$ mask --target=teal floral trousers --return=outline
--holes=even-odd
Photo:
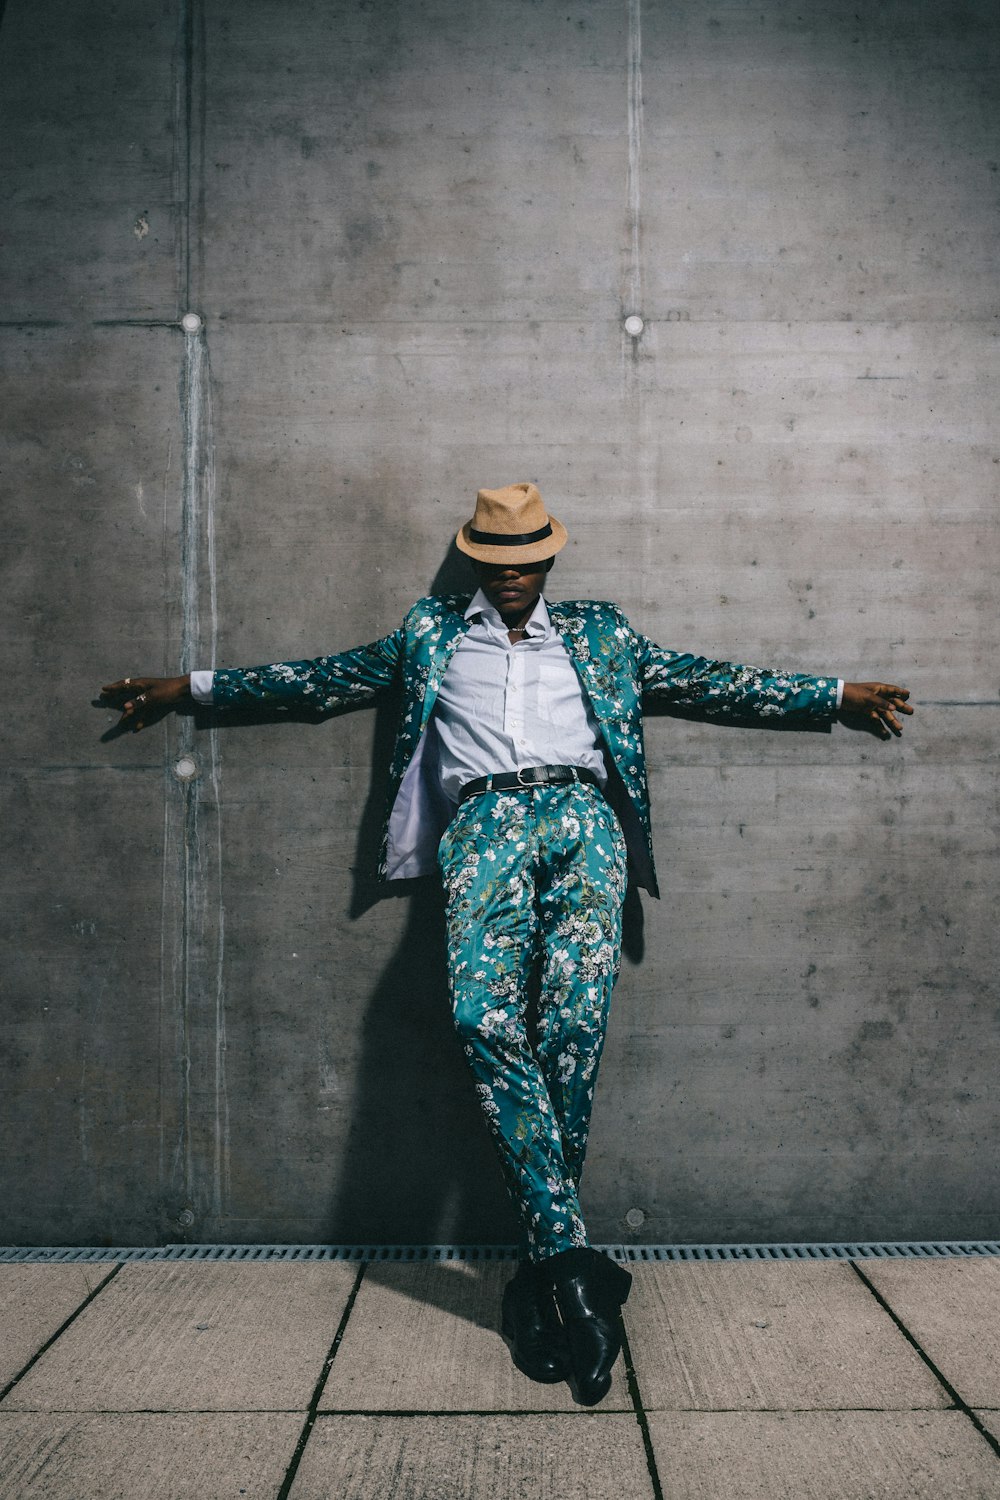
[[[508,793],[484,793],[461,804],[442,838],[438,856],[446,893],[449,985],[455,1023],[522,1227],[522,1254],[538,1261],[588,1241],[578,1198],[595,1086],[612,992],[620,964],[622,908],[626,884],[626,845],[616,816],[596,786],[573,784]],[[535,1036],[529,1041],[527,1016],[533,976],[538,986]]]

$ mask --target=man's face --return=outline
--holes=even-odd
[[[481,587],[487,598],[504,619],[513,618],[522,622],[530,613],[543,587],[549,564],[545,561],[525,563],[516,562],[502,563],[488,563],[475,560],[474,567]]]

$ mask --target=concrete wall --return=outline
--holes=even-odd
[[[599,1090],[585,1200],[596,1237],[647,1241],[996,1235],[996,748],[998,11],[984,0],[815,1],[501,0],[140,0],[94,8],[60,0],[8,0],[0,31],[4,198],[5,631],[3,1127],[2,1239],[14,1242],[510,1240],[512,1224],[445,1012],[437,893],[428,885],[383,895],[371,879],[392,706],[315,725],[174,718],[135,738],[107,737],[115,717],[90,705],[99,683],[129,673],[310,655],[372,639],[457,563],[448,543],[478,488],[532,476],[573,537],[551,579],[555,596],[612,596],[660,642],[762,662],[906,682],[920,708],[901,745],[852,734],[778,734],[651,719],[648,737],[664,900],[630,907],[629,946]],[[177,320],[193,308],[205,326],[185,335]]]

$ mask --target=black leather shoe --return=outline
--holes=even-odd
[[[505,1288],[502,1301],[501,1333],[510,1350],[515,1367],[531,1379],[540,1383],[554,1383],[567,1379],[569,1372],[566,1341],[553,1298],[551,1277],[543,1266],[523,1261],[514,1277]]]
[[[571,1391],[578,1404],[590,1406],[602,1400],[610,1388],[612,1368],[621,1349],[622,1337],[620,1309],[629,1294],[632,1278],[630,1273],[590,1246],[562,1252],[544,1263],[553,1279],[555,1299],[566,1334],[569,1353]]]

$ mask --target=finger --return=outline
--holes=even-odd
[[[901,727],[895,719],[894,714],[898,712],[908,715],[912,715],[914,711],[906,702],[898,690],[894,690],[888,695],[884,706],[880,704],[880,711],[893,718],[893,722],[898,732]]]
[[[140,732],[145,726],[145,720],[148,707],[151,707],[148,701],[149,695],[145,690],[137,695],[132,706],[135,714],[140,715],[134,723],[133,728],[135,733]]]
[[[130,695],[133,691],[140,690],[146,683],[146,679],[128,677],[101,688],[101,696],[111,699]]]
[[[131,721],[136,713],[144,709],[147,699],[147,693],[140,693],[133,699],[127,700],[122,706],[123,711],[122,714],[121,724]],[[141,724],[132,727],[142,727]]]
[[[902,689],[892,685],[879,685],[877,691],[880,697],[884,698],[889,709],[900,711],[909,715],[913,714],[913,709],[907,705],[906,701],[909,696],[908,690]]]

